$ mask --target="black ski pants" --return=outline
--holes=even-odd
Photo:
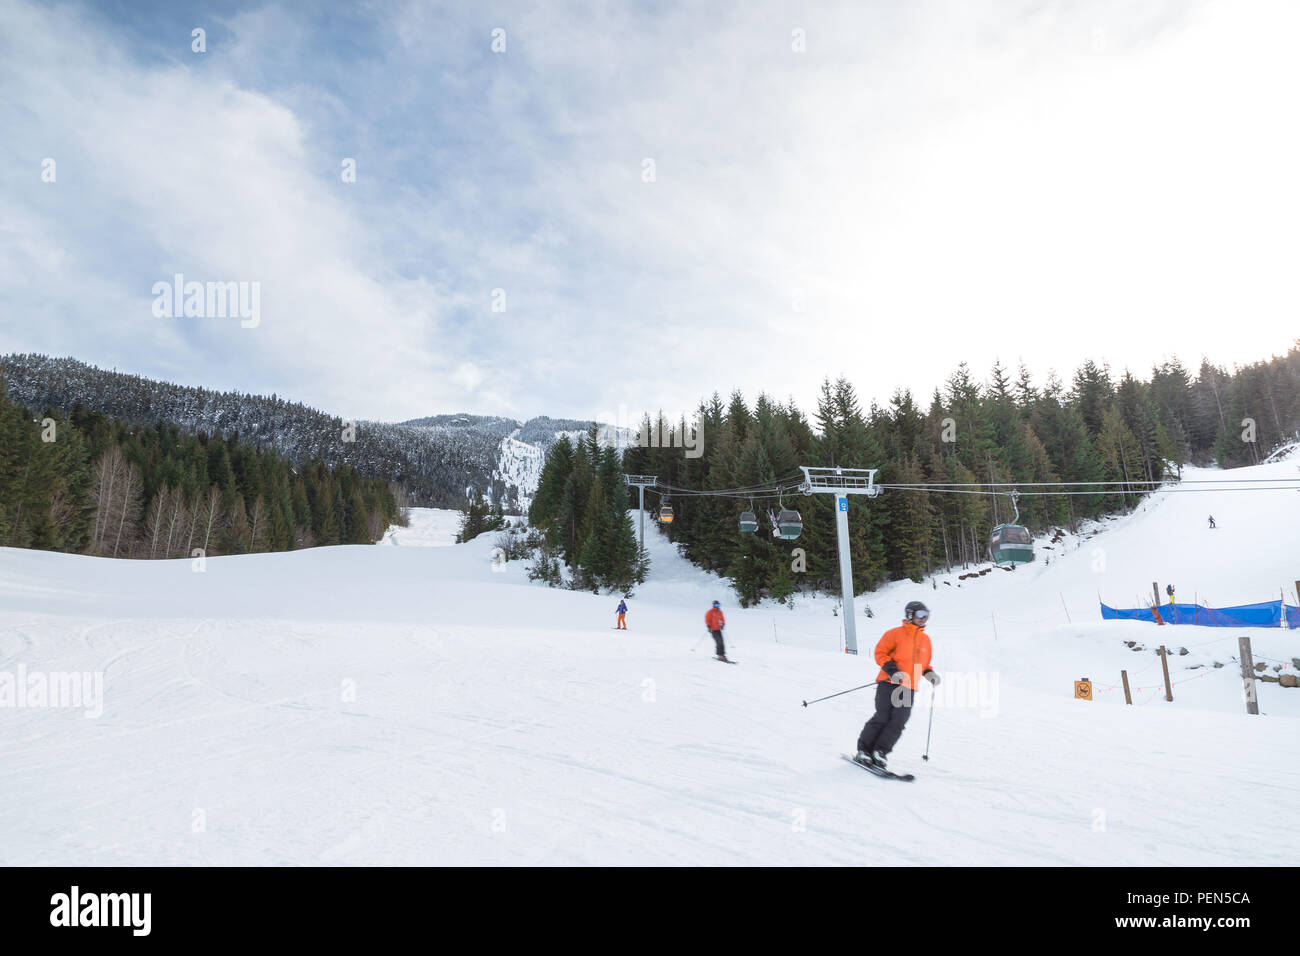
[[[875,713],[864,726],[858,741],[858,749],[866,753],[877,751],[887,755],[896,744],[911,713],[914,692],[900,684],[896,685],[887,681],[877,682],[875,698]]]
[[[711,630],[710,632],[715,642],[717,656],[721,657],[725,657],[725,649],[721,630]]]

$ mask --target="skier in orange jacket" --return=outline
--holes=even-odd
[[[714,601],[710,610],[706,613],[705,622],[715,641],[717,658],[722,661],[727,661],[723,639],[722,631],[725,626],[725,618],[718,601]]]
[[[882,769],[886,768],[886,757],[897,742],[910,715],[914,693],[922,676],[936,686],[940,677],[930,666],[932,649],[930,640],[924,629],[928,621],[929,611],[923,603],[914,601],[907,604],[903,624],[885,632],[875,648],[875,661],[882,666],[877,678],[875,713],[864,726],[859,737],[855,761]]]

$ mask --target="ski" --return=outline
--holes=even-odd
[[[739,663],[738,661],[730,660],[724,660],[715,656],[713,659],[716,661],[723,663],[735,665]]]
[[[865,771],[882,778],[893,779],[907,782],[915,779],[914,774],[898,774],[891,771],[881,769],[868,766],[858,762],[854,757],[846,754],[841,754],[842,759]]]

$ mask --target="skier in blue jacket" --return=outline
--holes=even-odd
[[[625,618],[628,609],[625,600],[621,600],[616,610],[618,616],[617,621],[616,629],[627,629]]]

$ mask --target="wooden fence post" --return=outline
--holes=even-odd
[[[1161,645],[1159,649],[1159,653],[1162,665],[1167,701],[1172,701],[1173,699],[1167,660],[1167,651],[1165,646]]]
[[[1247,713],[1251,715],[1259,715],[1255,676],[1250,640],[1249,636],[1241,636],[1239,640],[1239,655],[1241,663],[1243,684],[1243,691],[1246,701]]]
[[[1127,672],[1126,670],[1121,670],[1121,674],[1126,703],[1131,706],[1132,702],[1131,695]]]

